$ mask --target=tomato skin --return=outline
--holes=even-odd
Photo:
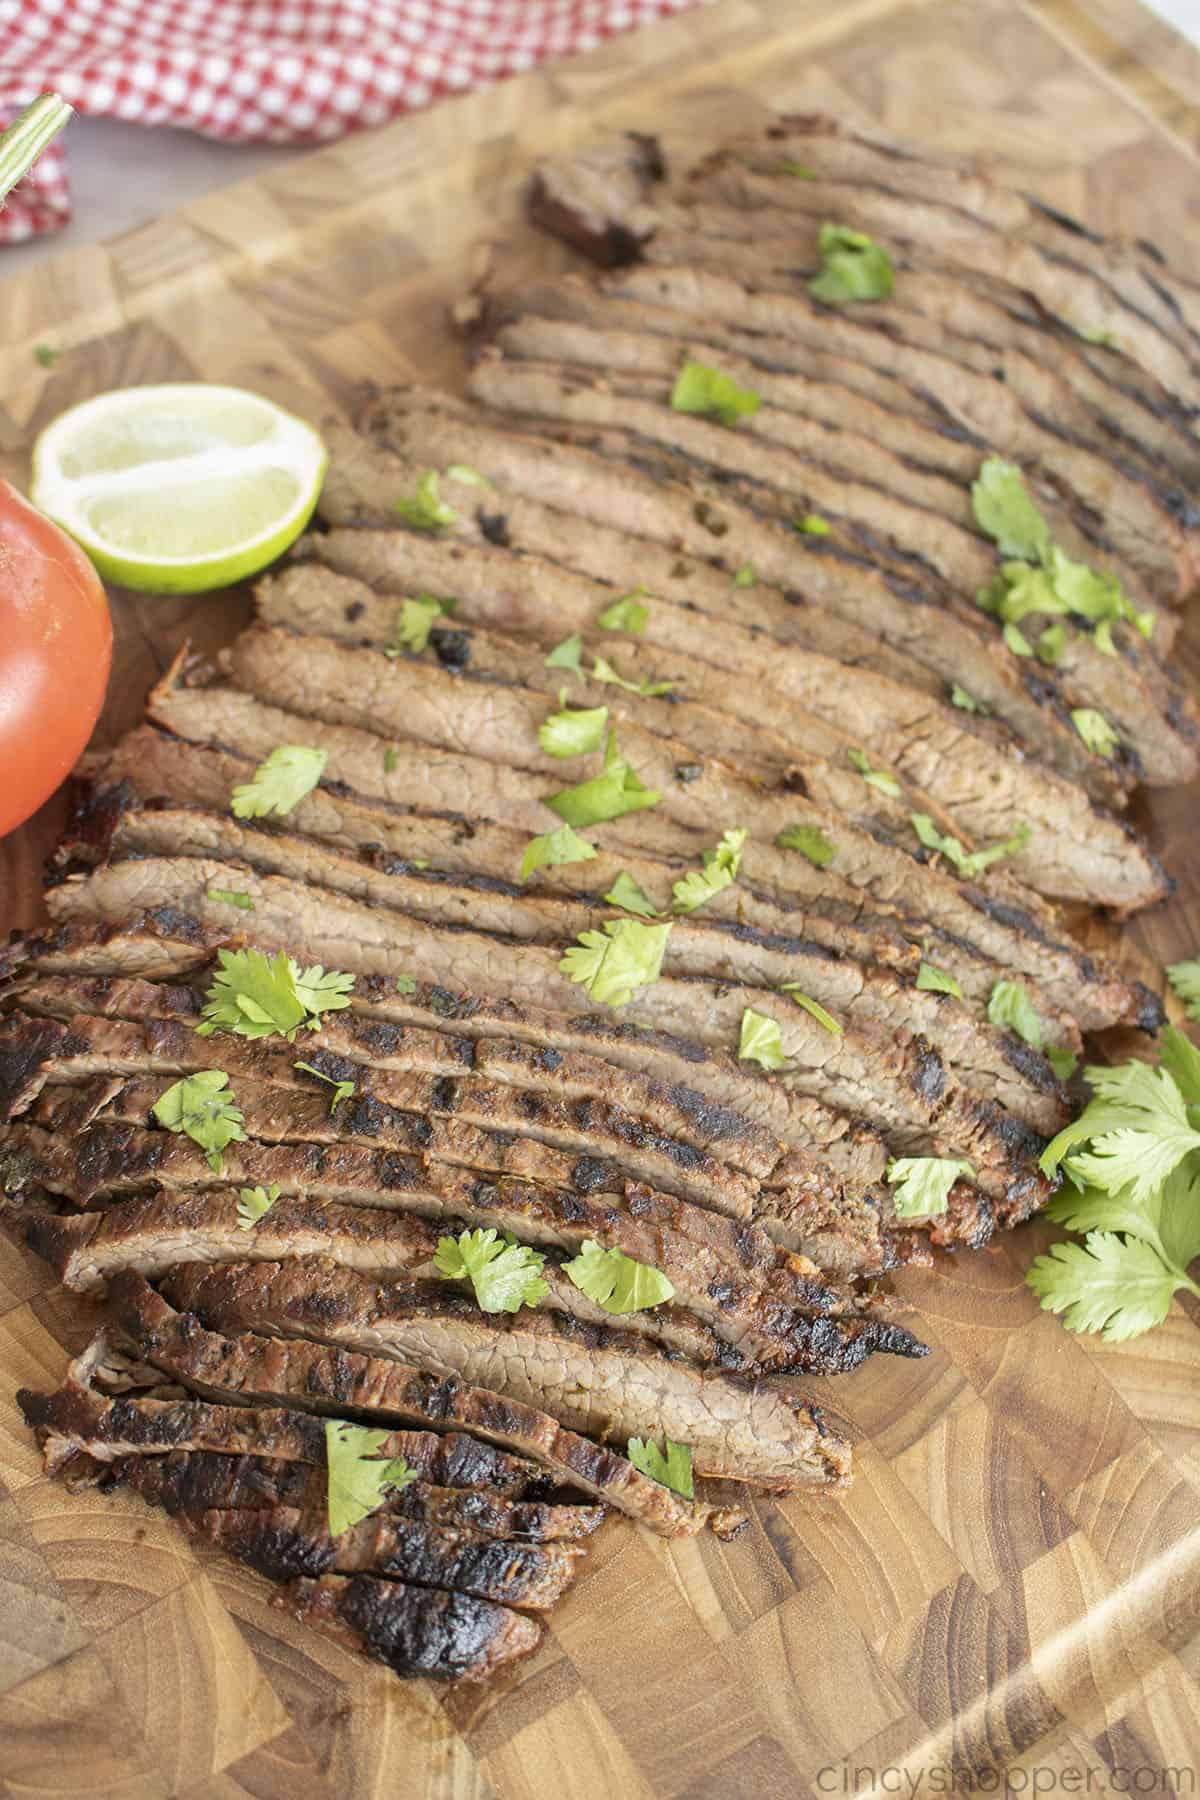
[[[0,479],[0,838],[30,817],[62,783],[85,748],[103,706],[112,657],[112,624],[103,584],[80,547],[7,483]]]

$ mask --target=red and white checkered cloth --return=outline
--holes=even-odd
[[[441,96],[475,89],[553,58],[591,49],[604,39],[696,4],[698,0],[0,0],[0,126],[44,91],[55,91],[80,112],[153,125],[184,127],[224,141],[310,142],[327,140],[425,106]],[[67,166],[69,132],[50,147],[0,212],[0,243],[15,242],[62,226],[71,215]]]

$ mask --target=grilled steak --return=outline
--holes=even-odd
[[[379,1286],[347,1269],[313,1260],[181,1270],[166,1279],[166,1291],[180,1304],[230,1329],[281,1332],[337,1345],[337,1355],[357,1350],[401,1357],[408,1342],[423,1365],[466,1380],[486,1367],[506,1400],[546,1406],[572,1430],[601,1433],[622,1442],[633,1436],[666,1435],[691,1446],[696,1470],[782,1489],[840,1480],[846,1448],[828,1435],[819,1412],[777,1387],[693,1368],[648,1349],[642,1340],[622,1330],[579,1326],[541,1314],[485,1315],[443,1286]]]
[[[128,1486],[148,1501],[175,1514],[197,1518],[214,1511],[267,1512],[276,1508],[294,1509],[310,1519],[325,1516],[329,1488],[325,1470],[254,1455],[235,1456],[203,1451],[176,1451],[166,1454],[123,1457],[108,1465],[103,1481]],[[464,1530],[498,1540],[537,1543],[573,1543],[593,1535],[607,1514],[601,1506],[514,1500],[484,1487],[440,1487],[422,1480],[384,1494],[381,1514],[453,1532]],[[486,1446],[474,1445],[486,1456]]]
[[[177,1312],[132,1271],[116,1278],[109,1293],[117,1322],[146,1360],[199,1393],[215,1398],[283,1405],[339,1417],[360,1417],[374,1426],[418,1424],[446,1430],[458,1427],[536,1461],[563,1485],[577,1488],[641,1521],[663,1536],[689,1535],[702,1528],[713,1509],[686,1501],[638,1472],[624,1458],[573,1433],[541,1409],[472,1385],[393,1362],[312,1344],[260,1338],[247,1334],[228,1340],[203,1329],[194,1316]],[[812,1447],[811,1478],[837,1483],[845,1479],[849,1449],[831,1434]]]
[[[366,1575],[349,1576],[327,1575],[315,1580],[301,1577],[282,1588],[279,1602],[293,1618],[314,1626],[343,1645],[385,1663],[397,1676],[453,1680],[484,1680],[506,1663],[531,1653],[541,1641],[542,1627],[536,1620],[493,1603],[458,1593],[443,1593]]]
[[[106,1397],[70,1378],[51,1395],[21,1389],[16,1397],[27,1422],[40,1439],[50,1471],[78,1450],[105,1464],[129,1457],[162,1459],[202,1452],[227,1465],[248,1457],[276,1468],[294,1464],[326,1476],[325,1425],[309,1412],[260,1406],[216,1405],[197,1401],[134,1396]],[[460,1432],[394,1430],[380,1445],[380,1456],[402,1458],[426,1480],[440,1489],[485,1490],[489,1501],[500,1495],[532,1505],[552,1489],[549,1477],[538,1465]]]

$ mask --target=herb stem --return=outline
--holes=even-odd
[[[26,174],[53,138],[71,118],[74,109],[57,94],[45,93],[39,97],[14,120],[0,136],[0,205],[14,187]]]

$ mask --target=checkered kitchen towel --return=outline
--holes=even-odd
[[[684,10],[698,0],[0,0],[0,126],[45,90],[56,91],[81,113],[187,128],[226,141],[310,142],[327,140],[533,67],[543,61],[592,48],[603,39]],[[67,137],[49,148],[0,213],[0,243],[14,242],[60,227],[70,218]]]

